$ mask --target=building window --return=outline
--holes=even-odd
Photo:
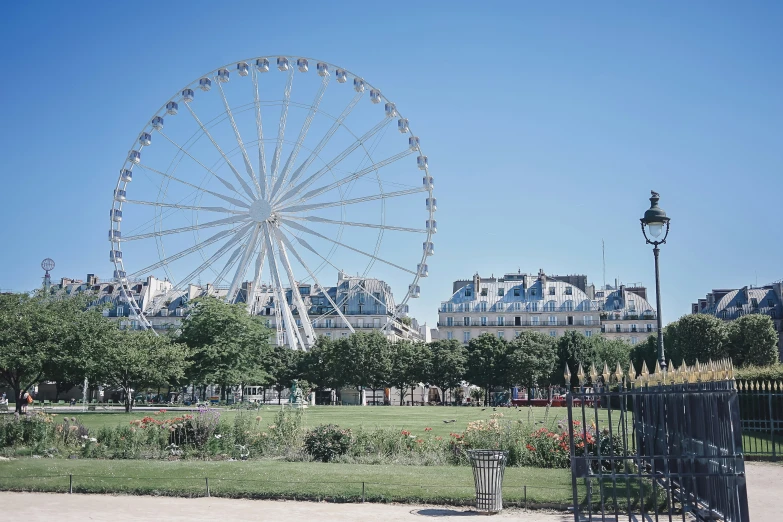
[[[514,338],[520,337],[518,336],[522,333],[519,331],[514,331]]]
[[[548,324],[551,325],[557,325],[557,320],[556,316],[554,316],[550,315],[548,318]]]
[[[593,316],[583,316],[583,320],[585,325],[589,325],[588,326],[593,324]]]
[[[547,301],[549,302],[545,303],[544,310],[545,311],[555,311],[555,302],[553,301]]]
[[[462,307],[463,309],[463,311],[468,312],[470,311],[470,303],[463,303]]]
[[[161,308],[161,316],[166,317],[169,315],[169,311],[167,308],[163,308],[162,310]]]
[[[481,322],[481,326],[487,326],[487,317],[483,316],[480,318]]]
[[[503,297],[504,295],[504,288],[499,288],[498,291],[498,296]]]
[[[550,330],[549,333],[550,337],[556,337],[557,335],[557,331],[555,330]]]
[[[585,336],[587,337],[591,337],[592,335],[592,330],[586,330],[585,332]]]
[[[633,332],[637,332],[637,326],[636,324],[632,324],[631,327],[631,331]]]
[[[447,312],[453,312],[454,310],[454,308],[453,303],[448,303],[447,306]]]
[[[517,326],[521,326],[522,324],[521,317],[519,316],[515,316],[514,321],[514,325]]]
[[[632,345],[636,345],[638,342],[638,337],[631,337],[631,343]]]
[[[555,286],[550,286],[549,289],[549,295],[555,295],[556,289],[555,291]]]
[[[452,340],[453,338],[453,333],[452,331],[448,331],[447,334],[447,338],[448,340]]]
[[[480,311],[482,312],[486,312],[487,310],[487,303],[486,301],[482,301],[480,304]]]
[[[497,318],[497,322],[498,326],[504,326],[505,324],[505,320],[504,316],[498,316]]]
[[[470,326],[470,317],[463,317],[463,325],[466,326]]]
[[[532,316],[531,321],[532,325],[536,326],[539,325],[539,316]]]
[[[331,339],[332,337],[332,333],[330,332],[326,332],[325,335],[328,339]]]
[[[504,339],[504,330],[503,332],[502,330],[497,332],[497,335],[499,339]]]
[[[616,332],[621,332],[621,326],[620,324],[616,324],[615,327]]]
[[[530,310],[534,312],[537,312],[538,310],[538,304],[537,302],[534,302],[530,303]]]
[[[596,298],[603,298],[604,296],[604,292],[596,292],[595,295]]]
[[[537,292],[535,288],[533,288],[530,290],[530,294],[533,296],[536,296],[537,294]]]
[[[521,310],[521,304],[520,302],[516,302],[515,304],[514,302],[514,309],[518,311]]]
[[[347,334],[349,333],[345,332],[341,332],[341,337],[347,337]]]
[[[472,290],[470,288],[466,288],[464,294],[467,298],[468,297],[472,296]]]
[[[464,331],[463,334],[463,341],[464,343],[468,343],[470,339],[470,332],[468,331]]]
[[[496,311],[503,311],[504,309],[504,303],[501,302],[497,302],[495,306]]]
[[[328,328],[332,328],[333,326],[333,320],[331,319],[326,319],[326,327]]]
[[[481,291],[481,296],[487,296],[487,288],[482,288]]]
[[[515,297],[519,297],[520,295],[520,287],[519,289],[518,287],[513,289],[513,294]]]
[[[565,295],[572,295],[572,288],[571,286],[567,286],[564,291]]]
[[[453,326],[454,320],[453,322],[453,317],[447,317],[446,325],[449,326]]]
[[[652,332],[653,330],[652,324],[647,324],[646,327],[647,332]]]
[[[573,301],[570,300],[565,302],[565,307],[566,311],[573,311]]]
[[[116,308],[116,312],[117,316],[122,316],[124,313],[124,307],[122,306],[117,306]]]

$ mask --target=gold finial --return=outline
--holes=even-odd
[[[739,381],[737,384],[737,388],[741,391],[743,390],[742,383],[742,381]]]
[[[565,365],[564,375],[566,386],[570,387],[571,377],[571,373],[567,361]]]
[[[616,369],[614,375],[619,384],[623,381],[623,372],[619,361],[618,360]]]
[[[730,357],[728,360],[728,378],[733,381],[735,377],[734,372],[733,362]]]
[[[754,391],[756,391],[760,390],[760,386],[758,380],[756,380],[754,386]]]
[[[779,391],[779,382],[777,381],[774,382],[774,388],[775,386],[774,390],[776,391]]]
[[[662,380],[663,375],[662,374],[662,370],[660,364],[660,363],[656,358],[656,361],[654,371],[654,375],[656,379],[656,380],[659,384]]]
[[[646,364],[646,361],[643,361],[641,373],[642,376],[645,377],[649,375],[649,371]]]
[[[766,386],[765,390],[772,391],[772,386],[770,381],[767,381],[767,388]]]
[[[585,379],[585,375],[582,364],[580,361],[579,365],[577,375],[580,385],[584,385]]]
[[[693,366],[696,379],[696,382],[701,382],[702,380],[702,368],[700,363],[699,362],[698,358],[696,358]]]
[[[710,360],[709,360],[706,365],[707,371],[707,378],[709,382],[711,382],[715,381],[715,371],[714,362]]]
[[[637,376],[637,373],[633,364],[633,362],[629,362],[628,376],[630,380],[635,381]]]
[[[596,383],[598,374],[595,368],[594,364],[591,364],[590,369],[590,374],[591,382],[594,386]]]
[[[602,375],[604,380],[604,384],[608,386],[610,383],[610,379],[611,375],[608,366],[608,365],[605,361],[605,363]]]
[[[685,362],[684,359],[678,372],[679,375],[683,384],[686,384],[690,382],[690,373],[688,367]]]

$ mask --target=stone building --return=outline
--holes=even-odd
[[[440,339],[456,339],[465,343],[481,334],[488,333],[510,340],[525,330],[533,330],[557,337],[570,330],[580,331],[587,336],[602,334],[610,338],[620,338],[634,344],[657,332],[656,312],[646,299],[646,289],[638,284],[629,289],[622,285],[609,286],[596,290],[584,275],[548,276],[541,269],[538,274],[512,273],[499,277],[482,278],[477,274],[470,280],[454,281],[452,298],[440,304],[438,325]]]
[[[779,338],[778,344],[779,358],[783,361],[783,280],[775,283],[759,287],[748,286],[738,289],[714,289],[703,298],[692,304],[691,313],[703,313],[713,315],[725,321],[730,321],[749,314],[761,314],[769,316],[773,322]]]

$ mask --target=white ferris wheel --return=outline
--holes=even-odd
[[[419,279],[428,275],[427,257],[434,253],[436,200],[425,154],[398,107],[362,77],[329,63],[300,57],[272,56],[241,61],[213,70],[183,87],[158,110],[140,132],[119,173],[110,214],[110,258],[123,298],[142,327],[151,328],[150,318],[168,296],[195,284],[234,303],[244,287],[254,294],[262,288],[273,294],[278,344],[284,339],[293,349],[308,349],[315,341],[314,323],[326,315],[354,331],[342,305],[325,290],[337,271],[382,279],[406,295],[386,312],[391,317],[407,309],[407,301],[420,295]],[[151,275],[164,276],[170,284],[163,295],[143,303],[124,284]],[[311,308],[307,294],[319,293],[329,305]],[[249,294],[243,300],[252,314],[256,300]]]

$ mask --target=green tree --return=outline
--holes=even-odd
[[[349,352],[353,360],[351,385],[371,388],[374,397],[376,390],[381,389],[390,384],[392,364],[391,355],[391,344],[384,335],[377,331],[367,333],[363,332],[356,333],[348,337]]]
[[[275,345],[272,349],[265,361],[265,368],[270,377],[274,389],[277,393],[278,397],[278,403],[281,403],[281,397],[282,391],[290,387],[295,379],[299,379],[299,374],[300,362],[303,356],[301,352],[293,350],[285,346]]]
[[[642,342],[638,343],[632,347],[630,354],[630,358],[634,366],[635,372],[638,374],[642,372],[643,362],[650,371],[654,368],[657,360],[657,335],[650,335]],[[623,365],[622,367],[624,374],[627,370],[627,365]],[[673,361],[676,367],[677,362]],[[614,371],[614,367],[609,369]]]
[[[701,362],[729,357],[729,347],[726,324],[715,316],[704,314],[690,314],[683,317],[667,326],[664,332],[664,345],[666,357],[672,359],[675,365],[680,364],[683,358],[690,366],[697,358]]]
[[[266,359],[270,356],[270,345],[271,331],[263,325],[260,318],[248,314],[244,306],[240,304],[229,304],[214,297],[205,297],[194,300],[190,315],[183,321],[180,336],[176,339],[190,347],[188,379],[193,385],[219,384],[223,398],[225,398],[228,387],[254,379],[264,380],[264,375],[267,371]]]
[[[325,336],[319,336],[316,341],[315,345],[307,352],[303,354],[299,362],[299,376],[312,384],[314,389],[322,390],[328,388],[333,388],[337,386],[338,382],[337,376],[338,370],[335,363],[334,342],[329,338]]]
[[[597,360],[596,368],[600,374],[603,370],[605,364],[613,374],[619,362],[623,372],[626,372],[631,360],[631,356],[634,346],[622,339],[611,339],[601,336],[596,338],[595,347],[596,360]]]
[[[404,405],[404,400],[407,389],[414,383],[418,382],[419,368],[423,361],[418,357],[422,352],[417,347],[407,340],[402,340],[391,345],[391,361],[390,376],[389,380],[390,384],[398,389],[400,393],[400,406]]]
[[[439,387],[445,396],[446,390],[458,388],[466,378],[467,352],[466,348],[455,339],[444,339],[431,342],[428,347],[431,354],[427,377],[420,380]]]
[[[760,314],[751,314],[739,318],[729,323],[727,327],[727,334],[729,346],[729,354],[734,364],[738,367],[749,365],[758,366],[772,365],[778,362],[779,355],[778,350],[778,335],[775,329],[772,319],[768,316]]]
[[[508,343],[503,339],[487,333],[469,341],[467,349],[466,378],[470,382],[486,389],[486,400],[490,400],[490,393],[494,386],[507,386],[508,374]]]
[[[125,411],[130,412],[132,408],[134,391],[147,387],[167,384],[183,378],[188,364],[187,359],[188,351],[185,345],[173,343],[169,338],[155,335],[152,331],[118,330],[111,338],[102,343],[96,355],[101,362],[99,376],[100,381],[111,387],[123,390],[125,398]]]
[[[518,384],[526,388],[545,387],[550,383],[551,377],[556,369],[557,359],[557,346],[554,338],[537,332],[524,331],[509,343],[508,369],[510,381],[514,384]]]
[[[598,361],[596,353],[596,337],[588,337],[580,332],[573,330],[565,332],[562,336],[557,339],[557,362],[551,376],[551,383],[566,384],[564,376],[566,363],[572,375],[570,386],[578,386],[577,369],[581,363],[586,373],[591,364],[597,364]]]

